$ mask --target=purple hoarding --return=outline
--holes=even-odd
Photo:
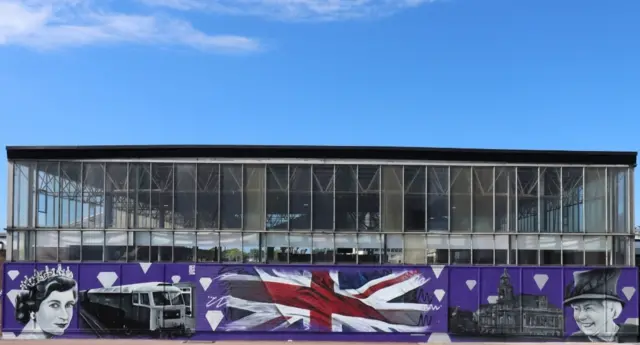
[[[507,341],[548,340],[623,342],[636,342],[638,329],[637,269],[588,268],[423,266],[419,267],[304,266],[131,263],[123,264],[52,264],[6,263],[5,267],[3,313],[3,333],[5,338],[98,337],[146,338],[167,336],[203,340],[234,339],[299,339],[360,340],[463,341],[471,338],[490,337]]]

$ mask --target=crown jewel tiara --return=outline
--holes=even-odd
[[[65,277],[72,279],[74,277],[73,273],[69,268],[63,269],[60,263],[57,268],[50,268],[46,265],[44,270],[39,271],[35,268],[33,276],[29,277],[25,275],[25,279],[21,282],[20,287],[22,290],[26,290],[35,286],[39,283],[47,280],[51,278],[60,276]]]

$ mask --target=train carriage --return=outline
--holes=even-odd
[[[121,329],[127,333],[132,332],[148,332],[160,334],[164,333],[187,335],[193,331],[186,325],[187,307],[184,300],[181,288],[162,282],[146,283],[118,286],[86,290],[81,293],[82,308],[89,313],[109,329]]]

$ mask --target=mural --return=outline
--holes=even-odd
[[[200,340],[241,339],[343,339],[433,342],[465,341],[484,337],[499,341],[524,341],[559,340],[575,342],[638,342],[638,277],[635,268],[600,268],[419,266],[413,267],[307,266],[131,263],[123,264],[49,264],[5,263],[3,286],[3,337],[23,339],[76,338],[140,338],[161,337]]]

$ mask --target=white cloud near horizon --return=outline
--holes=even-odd
[[[188,12],[208,14],[240,16],[251,16],[288,21],[331,21],[360,19],[390,15],[405,9],[417,7],[436,0],[0,0],[0,45],[16,45],[41,50],[45,50],[103,44],[134,44],[180,46],[206,51],[239,53],[259,51],[264,47],[259,39],[242,35],[210,33],[197,29],[188,21],[176,16]],[[136,8],[139,12],[130,12],[122,8]],[[137,4],[142,6],[125,6]]]
[[[164,15],[127,13],[95,6],[98,1],[106,5],[111,1],[104,0],[33,0],[0,0],[0,45],[18,45],[42,50],[100,44],[128,43],[182,46],[209,51],[226,52],[254,52],[262,47],[257,39],[238,35],[216,34],[208,34],[195,28],[187,21]]]
[[[184,11],[204,11],[223,14],[256,16],[291,21],[332,21],[385,16],[393,14],[404,9],[417,7],[436,0],[137,0],[149,6],[158,7],[164,7]]]

